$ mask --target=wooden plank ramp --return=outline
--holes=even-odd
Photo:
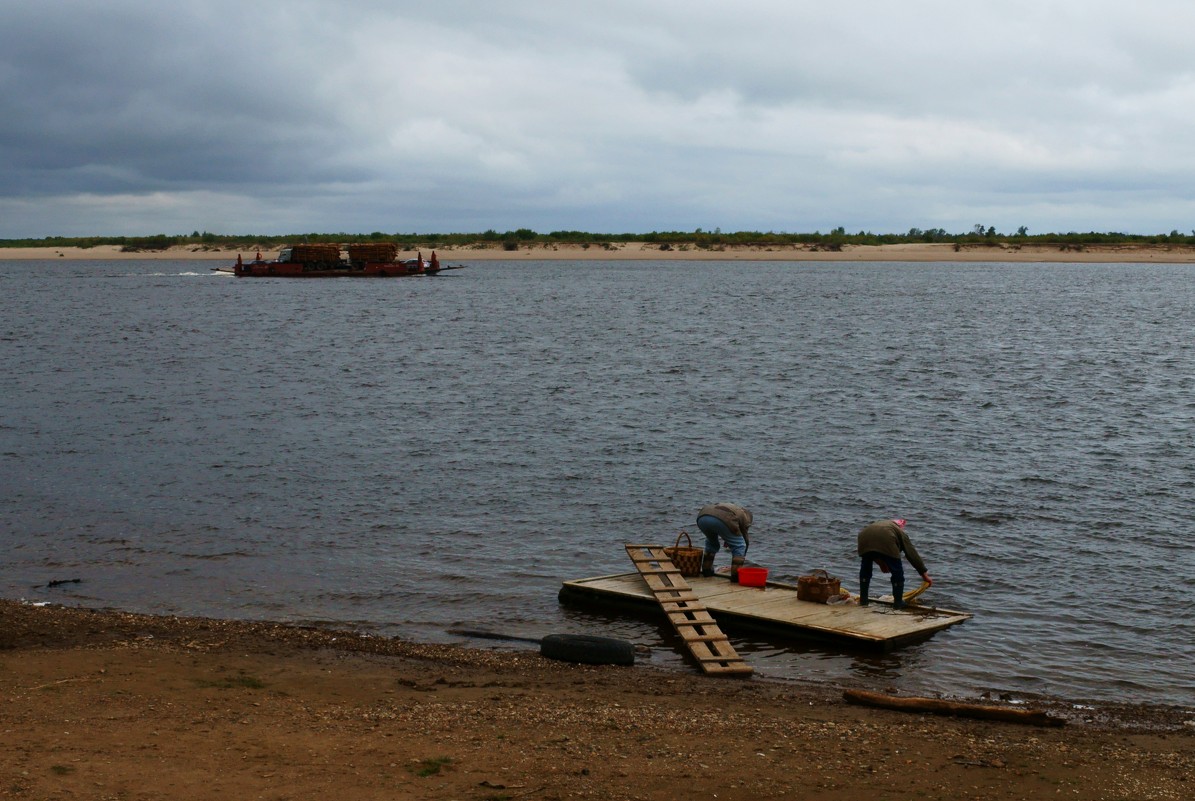
[[[656,600],[704,672],[710,675],[749,675],[754,670],[734,649],[709,612],[660,545],[625,544],[626,551]]]

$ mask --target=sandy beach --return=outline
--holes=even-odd
[[[845,246],[840,252],[803,246],[746,247],[732,246],[709,248],[678,246],[662,251],[657,243],[611,243],[607,246],[556,245],[525,247],[510,251],[498,245],[435,249],[441,262],[455,264],[495,260],[681,260],[884,262],[931,262],[935,261],[1045,263],[1195,263],[1195,247],[1160,245],[1112,245],[1062,249],[1057,246],[961,245],[958,249],[952,244],[905,244],[870,246]],[[252,259],[257,251],[215,248],[208,246],[177,246],[166,249],[126,252],[116,244],[86,248],[0,248],[0,260],[197,260],[233,263],[238,254],[247,259]],[[263,249],[261,254],[267,259],[277,257],[277,250]],[[400,251],[400,259],[416,257],[416,250]],[[422,247],[424,257],[430,256],[433,247]]]
[[[415,644],[393,639],[267,623],[149,616],[0,601],[0,797],[28,799],[240,799],[676,799],[861,798],[910,799],[1186,799],[1195,791],[1195,715],[1172,707],[1101,707],[1046,700],[1034,706],[1067,722],[1056,727],[884,710],[844,703],[842,688],[758,679],[729,679],[644,667],[587,666],[544,659],[534,645],[487,649]]]

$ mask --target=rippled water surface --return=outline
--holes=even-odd
[[[1195,703],[1195,567],[1191,533],[1195,511],[1195,268],[1183,265],[790,264],[778,263],[484,263],[432,279],[309,281],[229,278],[191,262],[0,262],[0,545],[0,594],[6,597],[145,611],[330,624],[419,640],[457,641],[448,629],[462,626],[536,637],[559,631],[606,633],[653,646],[652,663],[681,667],[670,633],[653,620],[599,615],[558,603],[561,580],[628,571],[623,541],[669,541],[710,500],[736,500],[755,513],[751,557],[783,578],[825,567],[856,587],[855,532],[872,518],[902,516],[936,580],[925,602],[975,613],[973,620],[887,656],[737,637],[733,641],[763,675],[870,683],[914,692],[1056,694],[1079,699]]]

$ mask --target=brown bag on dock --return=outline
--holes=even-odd
[[[704,549],[692,546],[691,538],[687,532],[682,530],[678,536],[674,546],[664,548],[663,551],[680,571],[682,576],[695,576],[700,575],[702,559],[704,554]],[[683,547],[680,543],[682,536],[688,541],[688,545]]]
[[[829,598],[840,594],[840,579],[830,575],[825,569],[815,569],[808,575],[803,575],[798,578],[797,596],[799,600],[825,604]]]

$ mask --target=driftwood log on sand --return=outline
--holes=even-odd
[[[1065,721],[1041,711],[957,702],[920,697],[900,697],[859,690],[844,690],[843,697],[847,702],[902,711],[915,712],[1013,722],[1052,727],[1063,726]]]

